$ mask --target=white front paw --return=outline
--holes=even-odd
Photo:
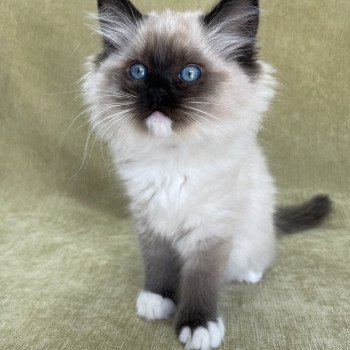
[[[162,297],[161,295],[146,291],[141,291],[137,299],[137,305],[136,303],[137,310],[137,314],[142,317],[148,320],[155,320],[166,319],[170,317],[174,313],[176,309],[174,302],[170,299]]]
[[[185,344],[185,350],[209,350],[213,348],[218,348],[222,342],[224,338],[225,331],[225,327],[223,322],[221,318],[219,317],[216,322],[208,321],[206,327],[198,327],[192,331],[189,327],[185,327],[180,331],[179,340],[181,343]]]

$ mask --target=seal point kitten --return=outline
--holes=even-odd
[[[91,124],[96,133],[108,143],[115,167],[130,200],[130,209],[140,241],[145,269],[145,284],[137,299],[137,314],[148,320],[165,319],[176,313],[176,330],[179,340],[186,345],[186,349],[207,349],[219,347],[224,337],[224,325],[217,308],[221,280],[257,283],[274,259],[276,232],[293,232],[310,228],[320,224],[330,211],[331,203],[327,196],[319,195],[299,206],[275,208],[275,187],[257,138],[263,114],[267,109],[274,94],[273,68],[257,59],[256,37],[259,20],[258,0],[221,0],[209,13],[193,12],[178,13],[168,10],[161,13],[152,12],[144,15],[128,0],[98,0],[99,31],[103,39],[103,51],[89,60],[84,83],[85,98],[91,109]]]

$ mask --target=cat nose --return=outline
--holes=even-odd
[[[146,94],[146,96],[148,103],[151,107],[156,107],[163,106],[166,104],[168,97],[168,93],[164,88],[158,87],[152,87],[150,88],[149,88]]]

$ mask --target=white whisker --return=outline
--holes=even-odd
[[[88,154],[88,146],[92,133],[97,129],[98,125],[99,125],[107,120],[114,118],[120,114],[127,112],[125,111],[109,116],[108,116],[103,119],[99,121],[91,127],[89,132],[87,138],[84,149],[82,159],[79,166],[77,170],[69,179],[76,177],[81,170],[85,162],[87,154]],[[99,133],[99,131],[98,131],[93,142],[90,153],[89,159],[90,159],[92,151],[93,148],[97,137]],[[101,130],[107,125],[104,125],[100,130]]]

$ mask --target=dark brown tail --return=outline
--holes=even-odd
[[[277,208],[274,218],[275,226],[280,233],[291,233],[300,231],[310,229],[321,224],[331,211],[332,205],[331,201],[327,195],[322,194],[318,194],[306,202],[299,205],[281,207]]]

